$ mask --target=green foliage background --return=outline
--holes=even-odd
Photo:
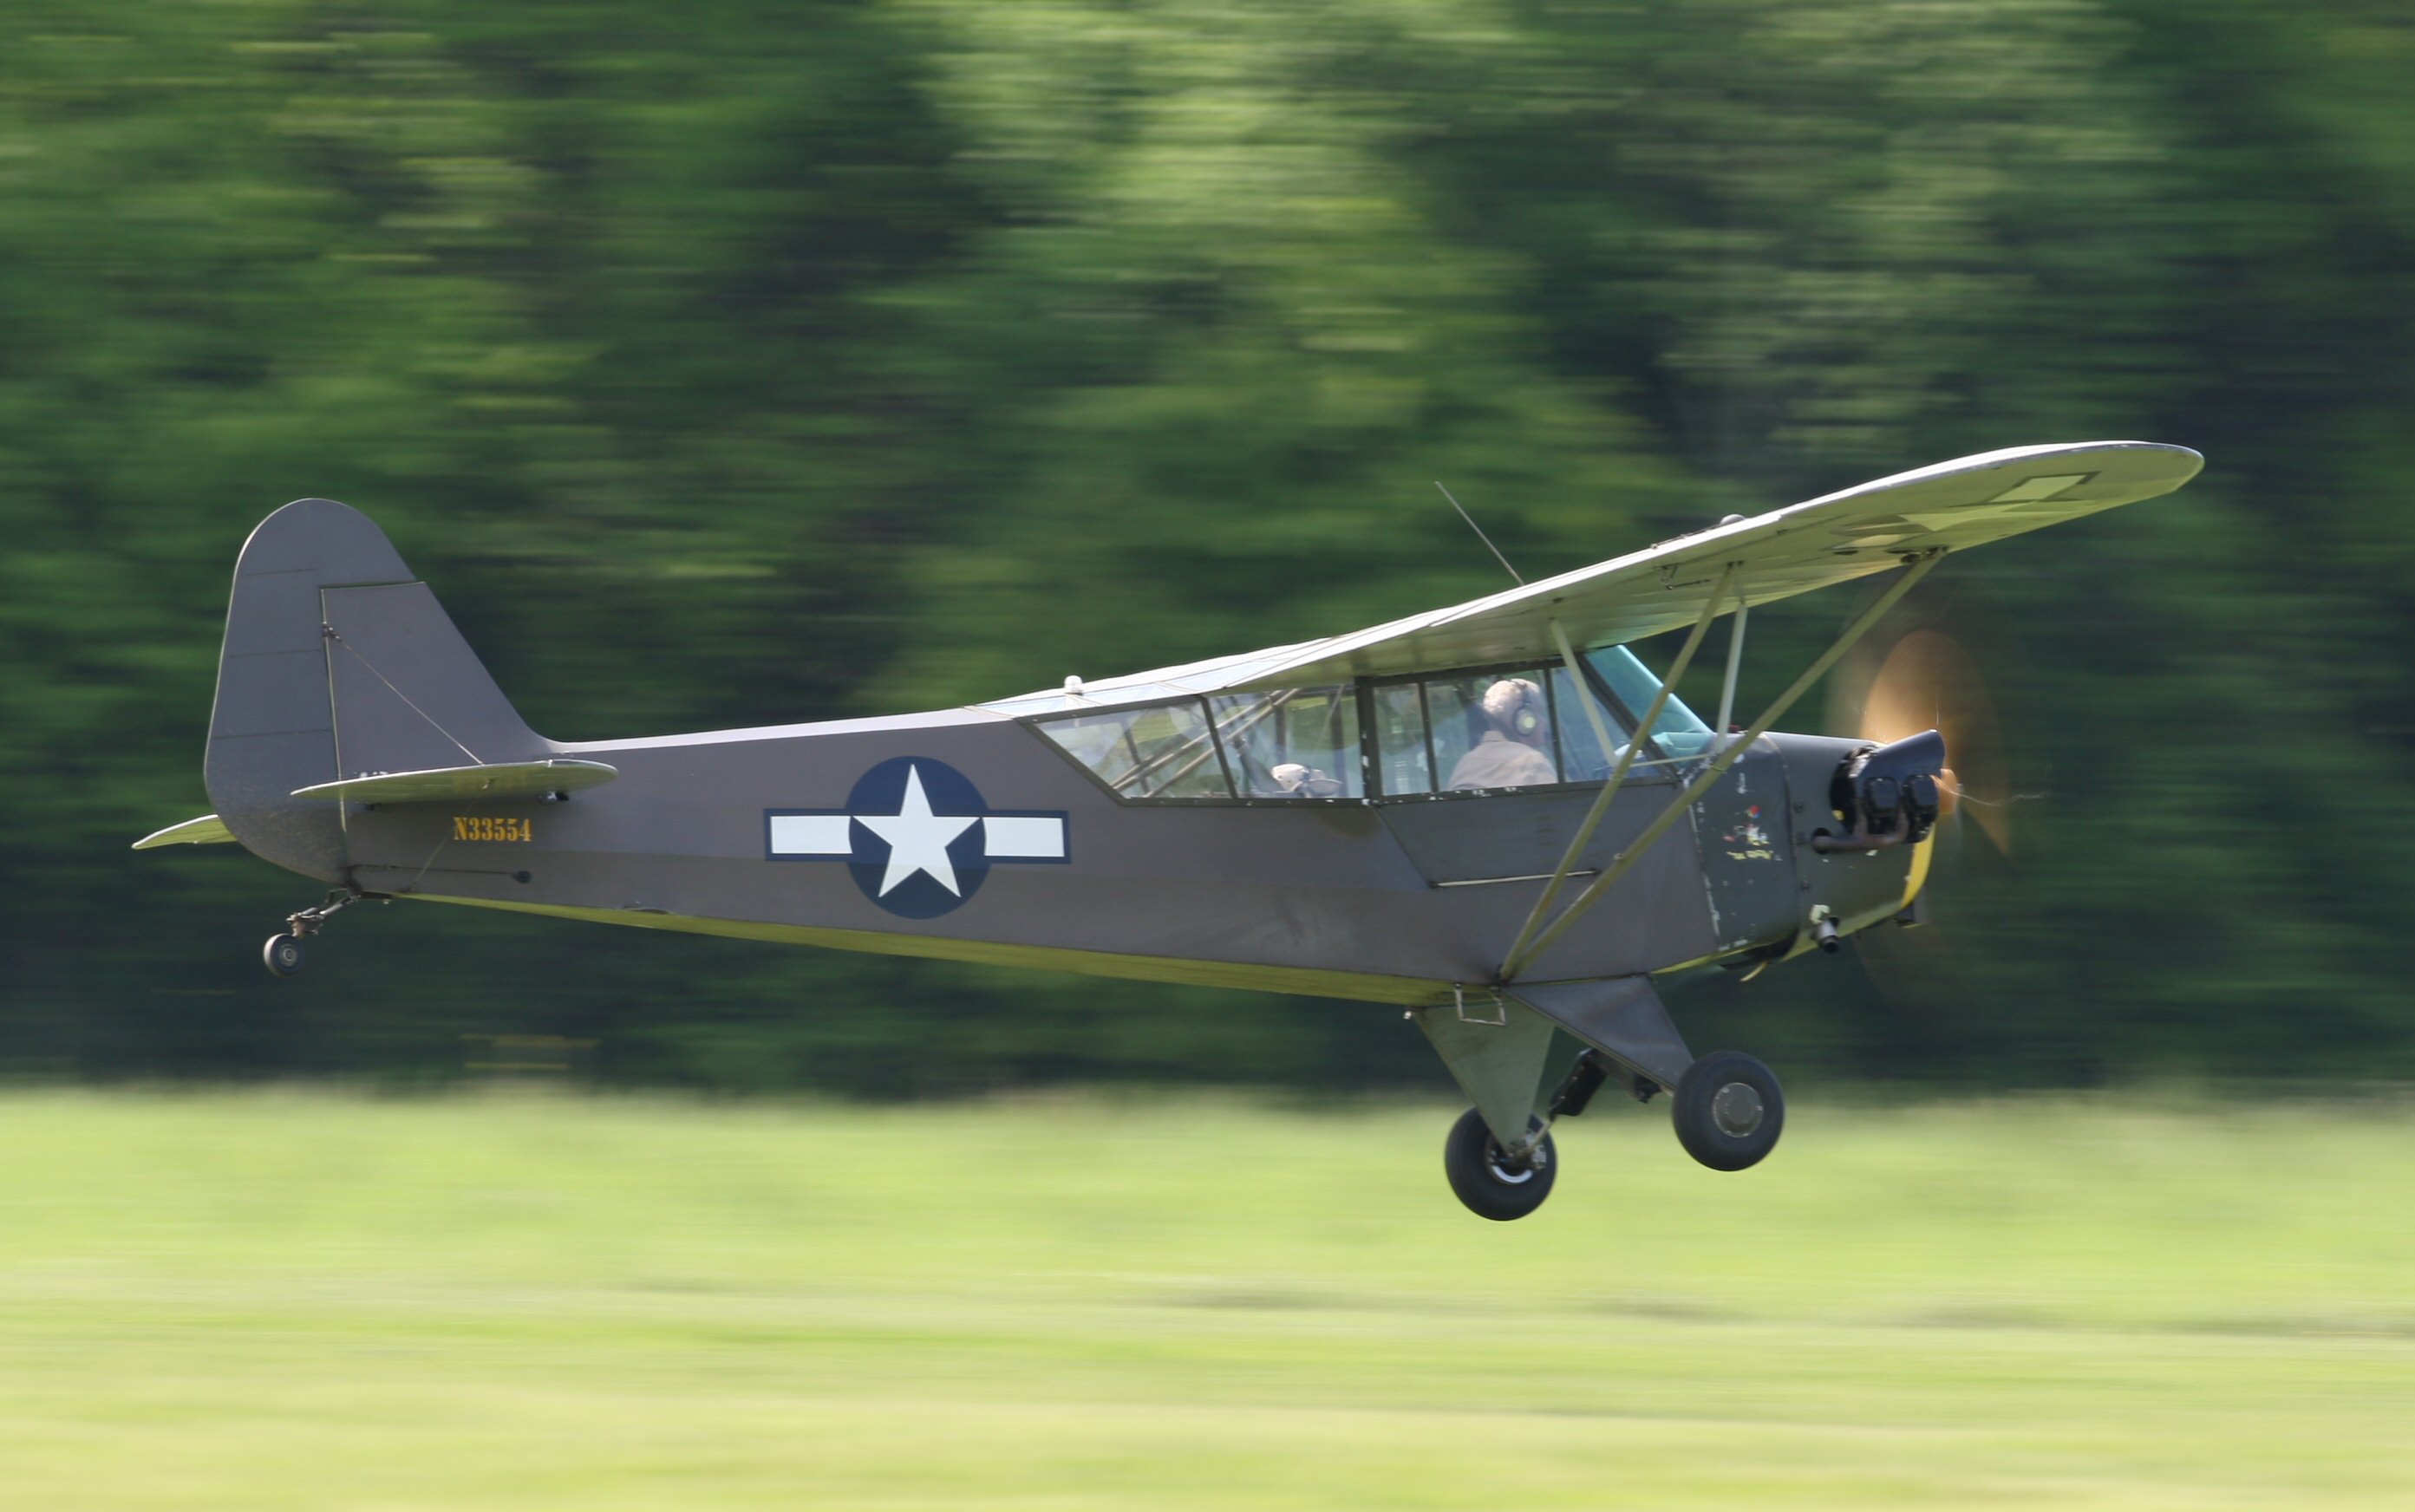
[[[1696,0],[1663,6],[1409,0],[1253,3],[549,4],[20,1],[0,15],[0,1066],[26,1074],[457,1074],[465,1033],[578,1034],[609,1080],[925,1093],[1092,1076],[1335,1084],[1439,1080],[1420,1041],[1382,1010],[939,967],[401,908],[338,923],[306,982],[260,980],[251,947],[308,887],[226,851],[130,856],[128,840],[204,808],[198,771],[228,570],[246,530],[286,498],[328,494],[376,515],[542,731],[586,739],[938,706],[1345,629],[1491,589],[1490,564],[1431,488],[1446,478],[1531,574],[1591,561],[1704,521],[1998,444],[2129,436],[2197,445],[2211,465],[2184,494],[1956,561],[1932,582],[1984,631],[2031,791],[2016,867],[1973,852],[1940,903],[1956,950],[1917,992],[1880,995],[1842,958],[1700,995],[1698,1041],[1746,1043],[1802,1075],[2048,1083],[2159,1072],[2406,1076],[2415,1046],[2396,959],[2408,933],[2414,531],[2401,504],[2415,384],[2415,18],[2380,0]],[[1781,682],[1844,606],[1813,599],[1757,617],[1748,698]]]

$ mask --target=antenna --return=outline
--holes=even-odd
[[[1525,580],[1445,486],[1439,480],[1435,480],[1435,485],[1467,525],[1478,537],[1515,581],[1523,587]]]

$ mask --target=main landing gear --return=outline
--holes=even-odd
[[[1460,993],[1450,1004],[1410,1011],[1476,1106],[1461,1116],[1446,1140],[1445,1170],[1452,1190],[1471,1212],[1494,1222],[1520,1219],[1537,1210],[1552,1190],[1558,1167],[1551,1130],[1557,1119],[1582,1115],[1598,1091],[1612,1082],[1640,1102],[1670,1091],[1672,1128],[1684,1150],[1707,1168],[1732,1173],[1757,1164],[1776,1146],[1785,1123],[1784,1097],[1774,1072],[1754,1057],[1734,1051],[1692,1056],[1648,984],[1637,978],[1595,983],[1549,984],[1471,1003]],[[1589,1042],[1556,1085],[1545,1079],[1554,1036],[1566,1030]]]
[[[1718,1052],[1696,1060],[1679,1080],[1671,1102],[1673,1130],[1681,1145],[1699,1164],[1728,1173],[1746,1169],[1764,1159],[1777,1145],[1786,1118],[1782,1092],[1773,1072],[1755,1057],[1737,1052]],[[1509,1221],[1536,1212],[1552,1191],[1557,1170],[1555,1147],[1544,1117],[1530,1117],[1525,1140],[1508,1149],[1493,1136],[1479,1110],[1471,1107],[1456,1121],[1445,1144],[1445,1171],[1452,1190],[1471,1212],[1489,1220]],[[1595,1090],[1614,1073],[1639,1101],[1647,1101],[1661,1089],[1646,1077],[1616,1072],[1598,1051],[1586,1050],[1579,1058],[1550,1104],[1552,1120],[1581,1115]]]
[[[329,918],[370,895],[355,890],[346,889],[330,891],[321,905],[288,915],[286,930],[268,937],[261,951],[263,964],[272,975],[287,979],[299,973],[308,962],[304,940],[318,932]]]
[[[1717,1052],[1695,1060],[1680,1080],[1672,1100],[1672,1120],[1677,1138],[1688,1154],[1704,1166],[1720,1171],[1739,1171],[1759,1163],[1776,1145],[1784,1125],[1784,1101],[1778,1083],[1771,1070],[1752,1056],[1735,1052]]]
[[[1445,1171],[1453,1191],[1469,1210],[1483,1218],[1502,1222],[1522,1218],[1536,1210],[1549,1195],[1556,1175],[1555,1147],[1541,1119],[1531,1119],[1525,1147],[1513,1156],[1495,1140],[1478,1110],[1470,1107],[1455,1123],[1445,1145]]]

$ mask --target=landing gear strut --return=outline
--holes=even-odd
[[[320,905],[288,915],[286,930],[267,937],[262,951],[262,962],[272,975],[285,979],[298,974],[308,960],[303,939],[317,933],[329,918],[369,895],[355,889],[331,891]]]

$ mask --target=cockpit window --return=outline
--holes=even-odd
[[[1119,710],[1040,722],[1041,732],[1085,765],[1118,795],[1130,798],[1231,798],[1233,793],[1203,711],[1195,699],[1177,703]]]
[[[1585,658],[1619,700],[1639,718],[1661,687],[1661,681],[1624,645],[1592,651]],[[1651,732],[1654,742],[1670,756],[1686,757],[1701,755],[1711,745],[1710,728],[1672,693],[1666,702]]]
[[[1121,797],[1135,799],[1319,799],[1360,797],[1364,790],[1357,699],[1354,688],[1339,686],[1246,694],[1061,717],[1035,722],[1043,735],[1078,759]]]
[[[1383,793],[1391,795],[1431,792],[1434,789],[1432,756],[1428,741],[1422,683],[1409,682],[1376,686],[1372,691],[1378,779]]]
[[[1563,666],[1547,665],[1385,682],[1234,694],[1036,720],[1039,730],[1127,800],[1327,800],[1361,798],[1367,791],[1369,761],[1385,796],[1507,789],[1600,782],[1625,749],[1630,718],[1649,704],[1661,684],[1625,647],[1591,652],[1586,659],[1612,696],[1604,701]],[[1690,758],[1708,750],[1711,731],[1673,696],[1665,704],[1643,756]],[[1363,749],[1359,699],[1370,698],[1374,725],[1372,754]]]
[[[1467,677],[1430,679],[1425,685],[1433,756],[1446,790],[1468,791],[1500,787],[1547,786],[1564,781],[1557,757],[1556,724],[1540,668],[1527,668]]]
[[[1356,798],[1364,795],[1358,708],[1355,691],[1347,685],[1215,696],[1208,700],[1222,744],[1232,764],[1240,796],[1252,798]]]
[[[1376,761],[1385,795],[1531,787],[1601,780],[1628,732],[1616,704],[1603,702],[1561,666],[1536,666],[1433,677],[1416,682],[1378,684],[1372,691],[1376,722]],[[1613,745],[1605,756],[1601,735],[1607,731]]]
[[[1581,685],[1565,666],[1551,667],[1549,681],[1558,739],[1561,781],[1571,783],[1598,782],[1606,779],[1618,752],[1624,748],[1625,724],[1622,716],[1598,697],[1589,685]],[[1601,736],[1607,731],[1612,747],[1605,753]]]

